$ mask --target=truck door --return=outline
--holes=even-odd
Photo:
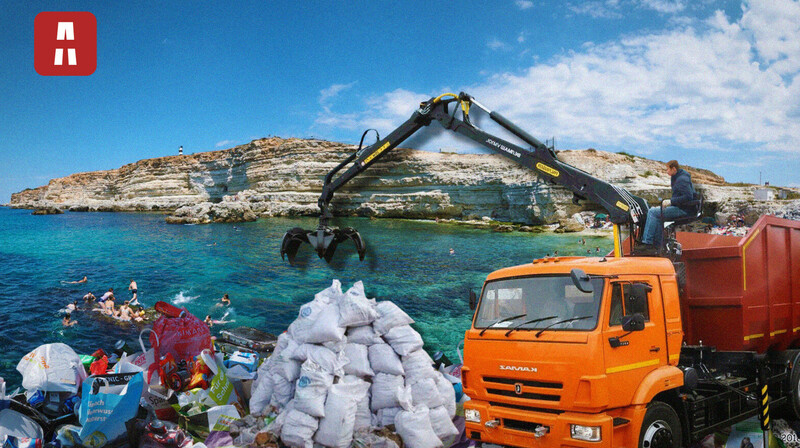
[[[610,408],[629,404],[637,387],[649,372],[666,363],[667,351],[663,312],[660,297],[661,293],[656,275],[626,279],[616,279],[610,283],[610,298],[604,301],[604,347],[605,369],[609,386]],[[628,333],[622,330],[622,317],[640,312],[645,318],[645,330]],[[636,282],[648,284],[653,289],[643,297],[636,297],[631,286]]]

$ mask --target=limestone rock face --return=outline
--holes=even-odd
[[[63,210],[60,209],[56,207],[49,206],[49,207],[38,208],[31,213],[34,215],[45,215],[64,214]]]
[[[197,205],[179,207],[173,214],[166,217],[166,222],[172,224],[205,224],[213,222],[221,222],[225,223],[255,221],[257,217],[253,212],[249,204],[241,202],[231,202],[215,203],[205,202]]]
[[[285,139],[274,137],[219,151],[142,160],[113,170],[75,174],[50,181],[47,185],[13,194],[10,205],[19,208],[57,207],[71,211],[175,211],[169,222],[204,222],[252,219],[244,207],[230,204],[246,204],[255,216],[315,216],[319,214],[317,203],[325,175],[355,150],[355,146],[321,140]],[[331,202],[335,215],[472,220],[488,217],[496,221],[539,225],[556,223],[581,211],[602,209],[588,201],[575,206],[570,190],[543,181],[533,172],[498,155],[439,153],[396,148],[337,192]],[[634,156],[590,150],[558,151],[558,157],[563,161],[646,199],[652,204],[670,195],[670,182],[664,163]],[[728,186],[721,177],[706,170],[687,168],[706,200],[706,215],[753,214],[782,205],[778,201],[758,203],[753,202],[753,186]]]

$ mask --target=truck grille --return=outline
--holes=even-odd
[[[482,377],[485,385],[487,394],[496,396],[555,402],[560,401],[561,397],[555,390],[564,388],[562,383],[514,379],[494,377]],[[528,388],[549,389],[556,393],[556,394],[527,390]],[[521,385],[519,393],[514,389],[502,388],[496,387],[500,385],[507,386]]]
[[[540,424],[536,423],[518,420],[510,419],[503,419],[503,426],[506,428],[521,431],[529,432],[533,433]]]

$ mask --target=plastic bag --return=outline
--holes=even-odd
[[[380,343],[384,343],[384,341],[375,331],[372,325],[363,325],[365,326],[349,327],[346,334],[348,343],[357,343],[369,346]]]
[[[368,392],[370,384],[353,376],[347,376],[340,382],[331,386],[325,402],[325,416],[320,420],[318,429],[314,437],[314,441],[327,447],[346,448],[350,446],[353,436],[357,408],[358,404]]]
[[[428,408],[424,406],[420,406],[411,410],[404,410],[399,412],[395,418],[395,423],[396,431],[403,441],[406,446],[417,448],[438,448],[443,446],[442,442],[432,428]]]
[[[170,353],[176,361],[184,360],[190,361],[204,349],[212,349],[212,345],[209,327],[200,319],[188,312],[185,308],[180,309],[162,301],[156,303],[156,309],[163,314],[155,321],[150,338],[151,346],[155,347],[156,358]]]
[[[324,371],[320,366],[311,360],[307,360],[302,367],[300,376],[296,383],[294,402],[294,408],[299,411],[303,412],[314,417],[321,417],[325,416],[325,402],[328,391],[333,382],[333,375]]]
[[[375,304],[367,299],[362,281],[358,281],[345,293],[339,302],[339,310],[340,314],[339,321],[339,326],[343,327],[360,326],[370,324],[378,317],[378,313],[375,309]]]
[[[443,405],[444,403],[434,378],[425,378],[414,383],[410,384],[412,395],[412,400],[413,406],[419,406],[423,405],[431,409]]]
[[[401,309],[391,301],[385,301],[377,303],[376,310],[380,317],[373,322],[373,327],[377,334],[382,335],[386,333],[390,330],[395,327],[411,324],[415,322]]]
[[[376,373],[383,373],[395,375],[404,375],[405,373],[402,362],[394,350],[387,344],[374,344],[368,348],[368,356],[372,370]]]
[[[422,349],[424,343],[418,332],[408,325],[402,325],[404,326],[395,327],[389,330],[383,337],[387,342],[395,351],[398,355],[403,356],[407,355],[417,350]]]
[[[144,385],[143,373],[139,372],[131,374],[114,374],[89,377],[83,382],[81,404],[79,410],[79,421],[81,425],[80,437],[84,445],[91,447],[98,447],[103,446],[119,438],[127,433],[125,423],[136,416]]]
[[[4,409],[0,411],[0,440],[7,435],[21,438],[44,439],[44,433],[41,425],[29,417],[11,409]]]
[[[299,343],[322,343],[332,341],[340,341],[344,336],[346,329],[338,325],[339,317],[339,312],[337,303],[327,303],[315,300],[307,303],[300,308],[298,318],[291,324],[287,330],[292,338]]]
[[[344,373],[363,377],[370,376],[374,376],[374,372],[370,366],[368,354],[368,347],[362,344],[348,343],[344,350],[344,355],[349,361],[344,367]]]
[[[460,434],[460,432],[453,423],[448,414],[448,412],[444,407],[441,406],[429,409],[429,417],[431,426],[434,432],[443,444],[446,442],[450,442],[456,436]]]
[[[386,437],[374,433],[368,429],[361,430],[356,430],[354,433],[352,448],[399,448],[396,442]]]
[[[45,392],[64,392],[77,393],[79,386],[87,376],[82,364],[80,356],[68,345],[61,343],[54,343],[41,345],[23,357],[17,365],[17,369],[23,377],[22,385],[25,390],[39,390]]]
[[[294,409],[288,411],[287,415],[281,429],[281,440],[287,445],[291,447],[304,448],[313,448],[312,437],[318,427],[318,420],[309,415]]]
[[[371,410],[376,411],[383,408],[396,407],[400,407],[399,395],[404,391],[404,384],[403,377],[398,375],[392,375],[384,373],[377,373],[373,379],[371,390]]]

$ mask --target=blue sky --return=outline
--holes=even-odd
[[[77,172],[111,169],[145,158],[175,154],[180,144],[190,153],[220,149],[270,135],[319,138],[356,143],[363,129],[375,126],[384,136],[411,114],[418,101],[448,91],[466,91],[542,139],[556,137],[558,148],[621,151],[711,169],[731,181],[758,182],[759,173],[773,184],[800,186],[800,2],[793,0],[735,1],[645,0],[546,1],[500,0],[493,2],[333,2],[234,2],[168,2],[4,1],[0,29],[0,202],[7,202],[12,192],[45,184],[49,179]],[[87,77],[42,77],[33,68],[33,22],[39,11],[91,11],[98,21],[98,61],[96,73]],[[403,145],[434,150],[444,147],[475,152],[473,145],[432,129]]]

